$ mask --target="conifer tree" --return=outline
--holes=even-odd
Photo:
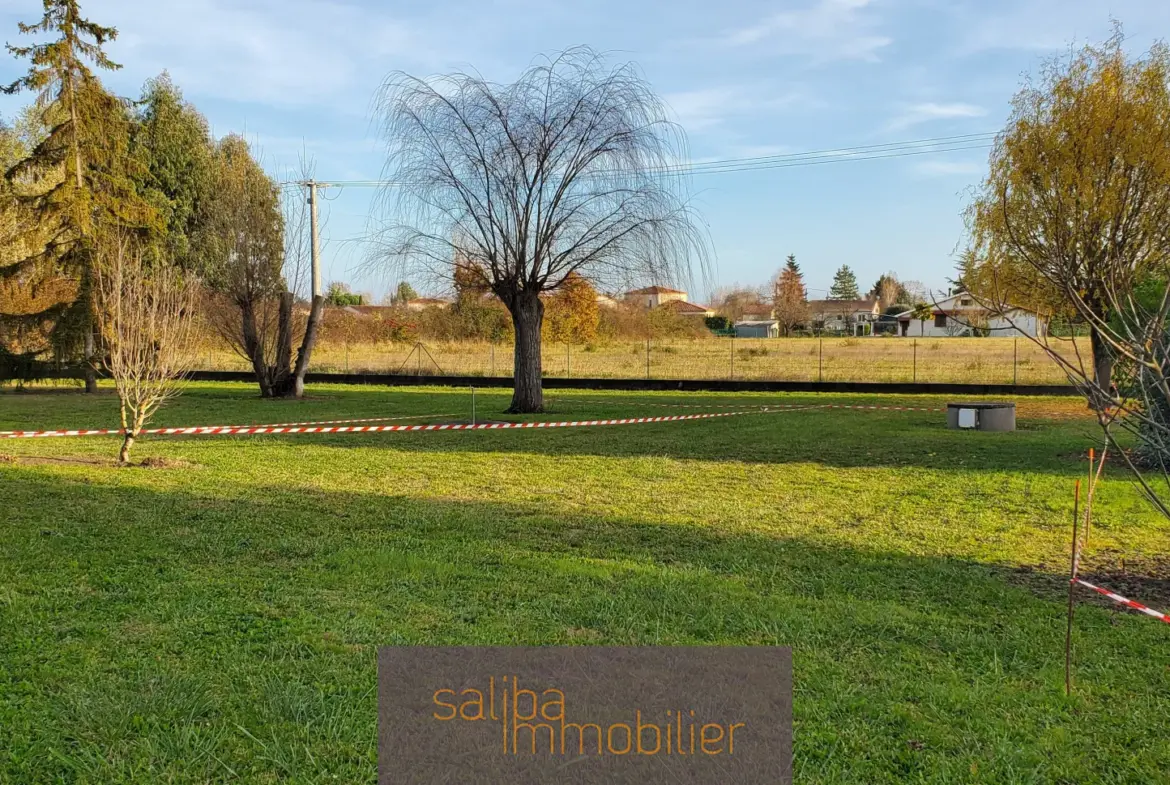
[[[137,177],[139,194],[157,209],[166,226],[164,254],[183,269],[204,273],[209,263],[194,240],[205,201],[210,197],[213,174],[214,149],[207,121],[194,107],[185,101],[181,92],[167,73],[163,73],[144,84],[131,142],[131,152],[138,166]]]
[[[860,298],[856,276],[848,265],[843,265],[836,273],[829,294],[829,299],[836,300],[855,300]]]
[[[30,61],[29,72],[2,89],[8,95],[26,91],[35,93],[34,107],[45,133],[25,158],[7,170],[6,179],[12,187],[17,208],[29,222],[46,230],[48,237],[0,270],[0,277],[25,279],[66,277],[77,281],[77,293],[71,303],[53,305],[54,313],[0,314],[4,322],[52,319],[51,342],[57,357],[76,356],[79,348],[85,361],[87,392],[96,390],[94,324],[93,267],[98,245],[115,227],[145,233],[159,230],[156,212],[138,196],[129,172],[130,115],[124,102],[106,92],[88,63],[102,70],[117,70],[120,66],[109,59],[102,47],[117,36],[117,31],[83,18],[77,0],[44,0],[44,15],[37,24],[19,24],[20,33],[31,35],[57,33],[56,40],[24,46],[7,46],[13,56]]]
[[[790,254],[775,283],[773,295],[774,314],[783,336],[788,336],[798,327],[807,324],[809,316],[807,301],[807,292],[800,269],[794,254]]]

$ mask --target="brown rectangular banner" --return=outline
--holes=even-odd
[[[442,783],[703,783],[772,784],[792,782],[792,651],[786,647],[384,647],[379,652],[378,785]]]

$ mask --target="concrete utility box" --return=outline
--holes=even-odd
[[[947,426],[952,429],[970,429],[986,431],[1014,431],[1016,427],[1015,403],[995,402],[993,403],[950,403],[947,407]]]

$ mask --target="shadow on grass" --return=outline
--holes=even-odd
[[[554,429],[431,433],[342,434],[266,436],[295,446],[307,438],[335,447],[355,445],[440,453],[522,453],[547,456],[578,455],[625,458],[658,457],[688,460],[778,464],[806,462],[844,468],[908,467],[986,472],[1018,471],[1080,476],[1082,456],[1089,445],[1088,429],[1079,424],[1033,423],[1014,433],[976,433],[946,429],[943,415],[823,411],[783,411],[706,420]],[[618,416],[604,411],[528,418],[571,421]],[[496,415],[483,412],[480,420]]]
[[[374,647],[389,644],[777,644],[795,647],[797,777],[820,782],[968,781],[976,768],[987,781],[1006,781],[1027,770],[1039,781],[1090,781],[1101,771],[1132,771],[1134,781],[1154,781],[1170,764],[1161,732],[1170,701],[1159,624],[1086,607],[1077,624],[1087,643],[1077,656],[1087,689],[1071,702],[1061,696],[1062,595],[1058,576],[1041,596],[1012,584],[1007,567],[724,531],[717,527],[652,524],[589,515],[549,514],[536,504],[490,504],[256,487],[247,499],[199,495],[6,471],[3,490],[9,514],[0,532],[0,626],[0,716],[9,730],[0,774],[22,782],[66,780],[197,782],[218,778],[246,781],[370,780],[374,769]]]
[[[423,452],[496,452],[613,457],[659,456],[685,460],[773,463],[809,462],[838,467],[919,467],[943,470],[1040,472],[1076,476],[1080,469],[1078,459],[1097,436],[1087,423],[1021,419],[1019,432],[1005,434],[975,433],[946,430],[944,413],[832,410],[774,412],[697,421],[532,431],[264,436],[297,447],[308,441],[339,447],[372,445]],[[439,419],[469,420],[471,411],[470,391],[399,388],[319,388],[311,399],[300,401],[262,401],[250,386],[195,384],[172,406],[162,409],[155,426],[272,423],[384,416],[447,415]],[[673,409],[639,405],[659,401],[696,401],[695,406],[710,404],[714,412],[735,402],[754,407],[770,400],[797,403],[879,401],[866,396],[722,396],[711,398],[634,396],[622,397],[584,391],[578,396],[549,394],[552,411],[544,415],[500,417],[509,397],[506,390],[481,391],[476,398],[478,419],[559,421],[685,414],[703,409]],[[113,426],[118,421],[113,395],[75,396],[67,407],[39,405],[34,396],[6,395],[0,428],[68,428]],[[881,403],[905,400],[882,397]],[[938,406],[938,398],[925,403]]]

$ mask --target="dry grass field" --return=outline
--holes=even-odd
[[[1066,381],[1059,368],[1037,346],[1024,338],[862,338],[728,339],[620,341],[594,345],[547,344],[544,348],[544,372],[549,377],[690,379],[730,379],[812,381],[1059,384]],[[322,372],[363,372],[487,376],[512,376],[512,348],[510,344],[424,342],[421,354],[411,343],[327,343],[319,346],[313,357],[313,369]],[[211,370],[248,370],[248,365],[229,350],[213,346],[206,349],[198,366]],[[1087,339],[1080,339],[1075,347],[1067,342],[1067,354],[1088,353]]]

